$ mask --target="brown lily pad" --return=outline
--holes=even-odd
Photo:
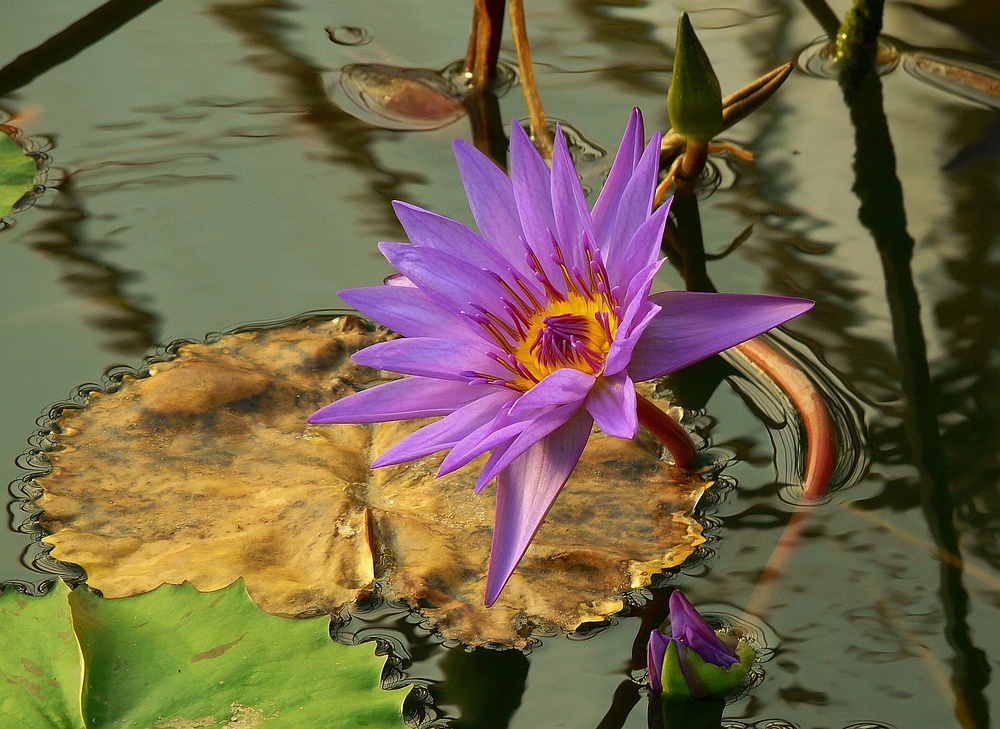
[[[264,611],[285,617],[337,611],[380,586],[386,596],[404,600],[433,620],[443,635],[469,644],[498,643],[523,646],[532,626],[568,631],[621,609],[618,593],[647,585],[651,575],[682,562],[704,538],[690,514],[707,483],[658,459],[655,441],[646,433],[630,443],[595,433],[576,469],[501,597],[491,609],[482,605],[493,513],[492,487],[475,496],[472,485],[485,457],[446,478],[433,478],[442,455],[372,472],[370,459],[420,424],[409,422],[376,425],[307,425],[306,416],[329,401],[380,381],[384,374],[351,363],[350,353],[392,335],[355,317],[339,317],[226,336],[214,343],[184,345],[173,360],[150,365],[150,377],[126,377],[116,392],[92,394],[86,408],[64,411],[57,420],[51,473],[41,478],[41,521],[55,557],[84,567],[90,585],[110,597],[128,596],[187,579],[199,590],[215,590],[242,576],[253,599]]]

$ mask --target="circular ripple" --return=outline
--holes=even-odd
[[[840,73],[834,60],[835,46],[824,36],[815,41],[800,52],[796,57],[794,62],[796,67],[805,74],[818,78],[837,79]],[[883,38],[879,42],[879,49],[876,62],[876,70],[879,76],[885,75],[894,70],[899,63],[900,53],[896,47]]]
[[[362,26],[348,26],[330,27],[324,28],[331,41],[339,45],[348,46],[361,46],[366,45],[372,41],[373,37],[372,33]]]

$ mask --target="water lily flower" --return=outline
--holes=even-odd
[[[631,440],[638,430],[636,382],[661,377],[757,335],[811,308],[812,301],[772,296],[679,292],[650,293],[669,207],[652,208],[660,145],[659,132],[645,147],[641,114],[633,111],[604,188],[589,210],[562,131],[558,129],[550,170],[518,123],[512,125],[510,178],[469,143],[456,139],[453,148],[479,234],[455,221],[399,201],[393,207],[411,243],[382,242],[379,249],[398,271],[381,286],[341,290],[342,299],[403,337],[366,348],[352,357],[359,364],[409,375],[338,400],[311,415],[310,423],[357,423],[444,416],[400,441],[373,461],[372,467],[394,465],[450,449],[437,474],[447,474],[492,450],[476,482],[476,492],[496,478],[495,524],[486,584],[486,605],[494,603],[579,459],[595,422],[608,435]]]
[[[755,657],[754,649],[746,642],[716,633],[680,592],[676,590],[670,594],[669,605],[670,635],[656,628],[650,635],[647,647],[647,663],[651,690],[675,698],[705,698],[726,692],[739,685],[746,674]]]

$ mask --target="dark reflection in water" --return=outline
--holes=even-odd
[[[160,338],[160,316],[144,301],[128,292],[129,286],[143,277],[140,272],[124,270],[102,260],[111,244],[105,240],[96,240],[88,237],[85,224],[88,214],[84,197],[79,193],[74,176],[68,175],[50,189],[44,200],[49,215],[32,230],[28,237],[30,247],[57,261],[64,268],[60,280],[76,296],[86,301],[101,313],[89,318],[89,323],[107,336],[104,347],[114,353],[127,356],[139,356],[157,344]]]
[[[423,176],[416,172],[395,170],[385,167],[383,160],[371,150],[382,132],[345,112],[332,103],[325,88],[321,69],[317,68],[305,57],[294,52],[287,36],[294,25],[290,18],[298,9],[295,4],[284,0],[264,0],[245,4],[215,4],[209,6],[210,12],[228,28],[239,34],[247,47],[258,51],[246,57],[246,63],[283,80],[288,94],[301,108],[303,120],[321,133],[331,150],[327,160],[332,165],[347,165],[369,181],[367,190],[358,192],[357,199],[366,201],[356,207],[370,214],[366,221],[381,235],[387,237],[398,236],[399,227],[391,206],[392,200],[404,197],[403,188],[405,184],[425,182]]]
[[[994,0],[967,0],[945,7],[930,7],[914,2],[903,2],[899,4],[920,14],[951,26],[957,30],[973,43],[995,58],[1000,58],[1000,14]]]
[[[958,506],[960,519],[972,527],[966,537],[970,539],[972,551],[1000,570],[1000,493],[995,486],[1000,480],[1000,356],[1000,296],[996,287],[1000,277],[1000,264],[994,243],[1000,236],[1000,175],[982,173],[981,168],[971,167],[952,173],[954,210],[946,226],[961,235],[962,247],[942,252],[943,265],[954,284],[933,312],[944,330],[949,356],[933,379],[941,418],[947,421],[942,431],[946,451],[954,465],[949,486]],[[967,117],[982,114],[972,110],[955,120],[951,135],[959,145],[968,133]],[[1000,165],[994,160],[990,166],[995,169]]]
[[[871,72],[856,85],[845,89],[844,95],[855,130],[856,153],[854,191],[860,201],[859,220],[871,232],[882,263],[897,355],[902,371],[901,387],[907,402],[904,423],[910,458],[920,473],[917,484],[922,511],[935,544],[947,554],[960,556],[958,537],[953,518],[954,508],[949,486],[946,461],[940,438],[937,412],[920,317],[920,304],[911,269],[914,241],[907,231],[901,184],[897,177],[895,156],[883,108],[881,79]],[[967,620],[969,598],[963,584],[961,562],[946,560],[940,564],[940,597],[946,620],[945,638],[956,653],[951,684],[956,696],[955,715],[962,727],[989,729],[989,707],[982,690],[989,684],[990,667],[984,653],[973,645]]]
[[[439,708],[447,710],[450,715],[460,717],[449,722],[454,729],[469,729],[487,727],[506,729],[521,703],[528,675],[529,661],[525,654],[517,650],[496,650],[485,648],[478,648],[471,651],[456,649],[450,650],[439,665],[446,675],[445,680],[433,686],[430,692]]]
[[[639,94],[665,94],[669,83],[668,76],[649,73],[648,60],[662,61],[665,71],[670,68],[674,50],[657,39],[658,28],[656,24],[639,19],[625,19],[616,15],[614,11],[637,6],[630,0],[618,0],[611,2],[599,0],[576,0],[573,4],[580,19],[590,27],[593,37],[608,49],[607,57],[617,59],[642,59],[642,63],[633,66],[618,64],[612,69],[605,69],[602,74],[607,80]],[[654,119],[647,119],[648,125]]]
[[[66,61],[115,31],[156,4],[160,0],[110,0],[32,50],[24,53],[0,69],[0,98],[25,85],[52,68]]]

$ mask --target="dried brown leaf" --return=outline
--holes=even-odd
[[[441,455],[372,472],[367,466],[373,456],[421,423],[308,426],[305,417],[327,402],[378,382],[381,374],[350,362],[351,352],[392,336],[352,316],[225,336],[216,343],[185,345],[174,360],[153,365],[149,378],[125,378],[117,392],[93,394],[86,408],[63,412],[50,475],[43,477],[42,520],[57,558],[83,566],[90,584],[109,597],[127,596],[187,580],[200,590],[217,589],[242,576],[253,599],[268,613],[289,616],[337,611],[381,582],[384,593],[422,610],[446,636],[471,644],[496,643],[523,645],[532,626],[568,630],[618,611],[622,604],[615,594],[646,585],[651,575],[682,562],[702,540],[700,527],[689,515],[706,485],[701,479],[661,461],[650,435],[629,443],[597,433],[500,599],[489,609],[482,604],[493,514],[492,488],[476,496],[472,488],[483,458],[443,479],[434,479]]]

